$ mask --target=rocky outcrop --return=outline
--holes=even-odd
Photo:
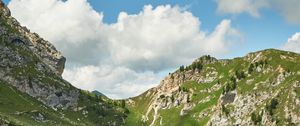
[[[224,105],[234,102],[236,95],[236,93],[232,93],[231,92],[227,93],[223,96],[221,98],[221,104]]]
[[[59,108],[66,109],[70,107],[76,107],[79,94],[79,90],[71,86],[68,82],[64,81],[61,77],[64,67],[66,59],[55,48],[52,44],[45,40],[41,38],[35,33],[31,33],[26,27],[22,27],[14,18],[10,16],[10,12],[8,8],[0,0],[0,17],[1,21],[0,28],[0,35],[1,39],[0,46],[0,79],[11,85],[15,87],[19,90],[37,99],[47,105],[53,108]]]
[[[31,33],[26,27],[20,25],[20,24],[16,19],[11,16],[10,10],[6,7],[2,1],[0,1],[0,14],[2,22],[1,21],[2,25],[0,32],[1,35],[6,35],[8,38],[7,42],[8,41],[12,42],[10,43],[22,44],[31,50],[40,58],[41,58],[44,63],[48,65],[51,70],[60,75],[62,74],[65,66],[66,58],[62,56],[62,54],[58,51],[56,49],[51,43],[45,40],[35,33]],[[3,27],[3,25],[7,25],[8,28]],[[12,32],[8,32],[8,30],[15,30]]]
[[[183,116],[187,114],[194,106],[195,108],[195,104],[190,103],[190,100],[193,94],[193,91],[188,91],[181,88],[182,84],[183,84],[188,81],[194,81],[200,83],[210,83],[217,78],[218,74],[214,68],[206,67],[208,68],[203,68],[203,70],[199,68],[188,68],[183,72],[179,70],[173,73],[166,77],[160,82],[159,86],[153,89],[150,90],[155,93],[152,97],[149,107],[142,120],[145,122],[147,121],[151,121],[151,126],[155,125],[160,118],[159,114],[159,110],[164,109],[168,109],[182,105],[183,107],[180,112],[180,115]],[[196,60],[193,64],[209,64],[213,63],[218,62],[215,58],[208,56],[203,56]],[[221,89],[220,85],[216,85],[209,90],[206,91],[208,92],[215,91]],[[153,120],[149,120],[149,116],[153,116]],[[203,73],[200,71],[210,71],[207,73]],[[153,115],[150,115],[151,112],[153,112]],[[163,119],[160,120],[163,122]]]
[[[216,126],[245,125],[249,126],[256,125],[268,125],[272,126],[279,125],[299,125],[300,111],[297,110],[300,104],[299,69],[300,55],[294,53],[271,49],[251,53],[244,57],[237,58],[230,60],[218,60],[209,56],[205,56],[198,59],[189,66],[185,67],[181,66],[178,70],[170,74],[162,80],[159,86],[150,90],[144,98],[144,95],[139,96],[140,99],[146,98],[150,98],[149,106],[145,106],[147,111],[141,117],[143,123],[151,125],[181,125],[185,123],[192,125],[200,124],[210,126]],[[137,104],[133,99],[130,102]]]

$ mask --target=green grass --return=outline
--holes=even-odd
[[[0,119],[8,120],[13,123],[19,125],[24,125],[28,126],[35,125],[82,125],[92,126],[95,125],[100,124],[104,125],[111,121],[117,121],[115,115],[122,116],[126,115],[121,113],[125,111],[121,108],[117,110],[121,111],[116,111],[118,107],[113,105],[105,104],[101,107],[95,99],[90,99],[86,95],[82,95],[80,101],[79,106],[85,106],[85,110],[89,112],[85,117],[81,111],[76,112],[72,110],[59,110],[55,111],[51,108],[47,107],[40,102],[27,95],[20,92],[14,88],[2,82],[0,84]],[[38,114],[39,113],[45,116],[47,122],[39,122],[33,119],[33,116]],[[61,118],[63,114],[65,118]],[[102,115],[101,119],[98,115]],[[121,121],[123,120],[118,120]]]
[[[212,99],[211,99],[207,102],[196,105],[194,109],[193,108],[192,112],[201,112],[206,109],[212,106],[217,104],[218,102],[218,100],[222,92],[222,90],[217,90],[219,91],[214,92],[211,94],[209,95],[212,96]]]
[[[127,105],[125,106],[129,109],[129,113],[127,118],[126,119],[126,125],[129,126],[137,126],[144,125],[148,125],[152,122],[145,122],[145,123],[141,121],[143,115],[145,115],[150,104],[151,98],[152,97],[146,97],[146,94],[152,90],[150,90],[144,93],[139,96],[133,98],[131,99],[135,101],[134,105]],[[151,121],[152,120],[152,114],[151,112],[148,117]]]
[[[199,124],[200,123],[196,120],[192,118],[191,119],[191,115],[180,116],[180,112],[182,108],[183,107],[173,107],[175,108],[167,109],[160,110],[160,113],[163,118],[162,123],[163,121],[162,125],[165,126],[194,126]],[[157,125],[159,125],[160,119],[160,117],[156,122]]]
[[[153,97],[145,95],[151,90],[131,99],[136,103],[133,105],[126,105],[127,108],[120,107],[120,101],[114,101],[107,98],[100,98],[86,91],[80,91],[78,106],[84,109],[79,111],[74,111],[70,109],[54,111],[52,108],[47,107],[37,100],[15,89],[4,82],[0,81],[0,123],[7,120],[15,125],[62,125],[66,126],[71,125],[86,125],[90,126],[97,125],[106,125],[111,121],[123,122],[120,117],[124,117],[127,126],[144,126],[149,125],[153,119],[153,109],[147,117],[151,120],[143,123],[141,120],[143,115],[145,115]],[[213,113],[209,110],[218,103],[222,90],[226,83],[230,83],[230,78],[235,76],[235,71],[246,72],[251,63],[243,58],[236,58],[231,60],[227,60],[225,66],[222,62],[218,62],[207,64],[203,64],[203,70],[198,74],[203,76],[215,70],[218,73],[217,78],[210,83],[200,83],[190,80],[181,84],[181,88],[187,89],[188,94],[193,91],[192,97],[190,103],[196,105],[185,115],[180,117],[180,112],[184,105],[182,105],[168,109],[160,109],[159,114],[162,118],[162,126],[185,126],[206,125]],[[290,84],[296,80],[300,81],[300,75],[289,76],[286,80],[276,87],[268,85],[259,84],[256,90],[253,88],[260,82],[273,81],[279,74],[277,70],[270,73],[254,72],[237,82],[237,91],[239,95],[263,91],[274,91],[279,90],[282,92],[277,97],[280,103],[273,113],[279,121],[278,125],[283,125],[285,120],[284,113],[284,107],[289,105],[294,101],[291,98],[287,99],[289,92],[295,91],[299,99],[300,95],[300,88],[292,88]],[[27,62],[19,66],[13,67],[13,72],[7,74],[19,79],[23,77],[30,78],[38,78],[43,84],[42,86],[52,86],[66,91],[71,90],[75,90],[75,88],[51,71],[38,71],[35,65],[42,60],[29,49],[8,43],[0,43],[3,46],[7,46],[12,49],[15,53],[27,58]],[[275,50],[265,50],[263,53],[263,60],[269,61],[264,68],[268,67],[276,70],[280,65],[285,71],[294,72],[300,71],[300,58],[299,54]],[[9,19],[1,17],[0,22],[1,26],[6,28],[9,33],[21,34],[16,29],[12,27],[7,23]],[[40,112],[49,121],[45,122],[40,122],[32,118]],[[215,85],[220,85],[220,89],[210,92],[200,92],[211,89]],[[210,115],[201,119],[197,118],[200,113],[205,111]],[[209,100],[203,103],[198,102],[210,96]],[[247,85],[246,80],[255,79]],[[229,105],[229,111],[233,111],[234,107]],[[160,125],[160,117],[155,124]],[[282,55],[286,56],[288,59],[283,60]],[[85,116],[82,111],[89,111]],[[296,112],[299,114],[299,110],[293,110]],[[263,109],[263,106],[257,106],[259,107]],[[126,112],[128,108],[129,113]],[[4,38],[5,36],[0,36]],[[266,102],[270,100],[269,98]]]
[[[70,125],[70,123],[66,120],[64,120],[60,119],[61,115],[57,112],[43,105],[43,104],[39,102],[27,95],[23,94],[15,89],[9,86],[2,82],[0,84],[0,116],[5,118],[16,124],[21,125],[52,125],[57,124],[66,125]],[[43,114],[49,121],[50,122],[43,123],[35,121],[32,117],[35,112],[37,112]],[[17,114],[17,113],[21,113],[22,114]]]
[[[188,114],[184,116],[179,115],[183,105],[178,107],[174,107],[169,109],[165,109],[159,110],[159,113],[162,117],[162,121],[163,125],[168,125],[175,126],[180,125],[185,126],[200,125],[206,125],[210,118],[210,116],[200,119],[196,118],[200,113],[206,111],[209,115],[213,113],[211,113],[210,108],[218,104],[219,98],[222,92],[222,87],[224,87],[226,83],[231,83],[230,77],[236,77],[235,72],[236,71],[247,73],[252,60],[253,59],[247,60],[244,58],[236,58],[231,60],[227,60],[225,64],[218,62],[203,65],[202,71],[198,74],[203,76],[215,69],[218,74],[216,79],[209,83],[202,83],[200,84],[194,81],[188,81],[180,85],[182,90],[183,89],[189,93],[193,92],[191,100],[191,103],[195,104],[194,108],[188,112]],[[276,119],[285,120],[283,116],[281,116],[285,114],[283,112],[286,100],[288,93],[283,92],[291,92],[290,85],[292,83],[296,80],[300,81],[300,75],[294,75],[287,77],[285,81],[275,87],[270,84],[277,78],[280,72],[275,70],[280,66],[286,71],[293,72],[297,72],[300,70],[300,66],[298,63],[300,62],[300,58],[299,54],[292,53],[270,49],[262,51],[261,60],[268,63],[259,66],[265,69],[269,68],[273,71],[266,72],[266,73],[254,71],[249,75],[246,74],[246,78],[241,78],[237,83],[237,91],[238,95],[246,95],[259,92],[269,92],[279,90],[282,92],[278,99],[281,103],[276,110],[274,110],[275,115],[277,116]],[[149,104],[149,101],[142,101],[145,100],[150,100],[143,95],[135,100],[138,105],[131,108],[131,113],[127,120],[130,120],[128,124],[134,124],[139,125],[140,120],[142,115],[145,114]],[[220,83],[221,88],[216,91],[208,93],[204,91],[210,89]],[[227,105],[228,112],[234,111],[234,106]],[[197,103],[202,100],[208,97],[212,98],[206,102],[202,103]],[[257,106],[257,111],[261,111],[265,107],[262,105]],[[283,60],[281,54],[289,58],[294,58],[289,60]],[[156,121],[156,125],[159,125],[160,121],[160,117]],[[298,96],[300,93],[298,90],[293,88]],[[235,122],[235,118],[231,118],[231,123]],[[253,82],[246,83],[247,81],[253,79]],[[284,123],[280,122],[277,124],[281,125]],[[252,64],[255,64],[260,61],[257,61]],[[145,124],[149,125],[150,121]],[[259,54],[257,52],[255,55]],[[270,99],[266,101],[265,102],[269,101]],[[255,89],[255,85],[257,88]]]

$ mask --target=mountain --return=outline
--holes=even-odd
[[[129,114],[125,124],[132,126],[148,125],[153,126],[163,125],[164,126],[194,126],[203,125],[212,126],[251,125],[266,125],[270,126],[281,125],[300,125],[300,113],[299,109],[300,105],[300,54],[272,49],[268,49],[252,53],[245,56],[229,60],[221,60],[208,56],[204,56],[194,61],[191,65],[186,67],[182,66],[176,71],[172,73],[162,80],[159,86],[149,90],[139,96],[126,100],[127,106],[129,110]]]
[[[105,95],[100,92],[96,90],[95,90],[90,93],[92,93],[96,95],[96,96],[100,96],[107,97]]]
[[[0,125],[21,125],[30,126],[34,125],[89,126],[120,126],[124,125],[129,126],[200,126],[205,125],[209,126],[252,125],[265,125],[269,126],[282,125],[300,125],[300,77],[300,54],[273,49],[269,49],[251,53],[245,56],[232,59],[223,59],[219,60],[208,55],[200,57],[188,66],[183,66],[163,79],[158,86],[151,89],[136,97],[120,100],[111,100],[98,91],[89,92],[75,88],[61,77],[64,67],[66,59],[51,43],[45,40],[35,33],[31,33],[27,28],[20,25],[17,20],[11,17],[9,9],[0,1],[0,117]]]
[[[126,109],[121,107],[121,101],[113,101],[107,98],[99,97],[92,93],[75,88],[61,77],[66,59],[55,48],[51,43],[41,38],[38,34],[30,32],[27,28],[20,25],[17,20],[11,17],[9,9],[0,0],[0,60],[0,125],[26,125],[30,126],[35,125],[89,125],[122,125],[126,116]]]

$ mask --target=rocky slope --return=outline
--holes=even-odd
[[[43,39],[35,33],[31,33],[27,28],[22,26],[11,16],[9,10],[1,0],[0,3],[0,60],[0,125],[8,124],[19,125],[123,125],[123,120],[126,116],[125,111],[127,109],[122,108],[119,101],[113,101],[105,97],[97,96],[86,91],[80,90],[74,87],[66,81],[62,79],[61,75],[63,71],[66,59],[55,48],[51,43]]]
[[[176,71],[170,74],[161,82],[159,86],[151,89],[137,97],[117,101],[111,100],[99,92],[96,91],[92,93],[75,88],[61,77],[66,59],[55,48],[51,43],[41,38],[35,33],[31,33],[27,28],[20,25],[14,18],[10,16],[10,10],[0,1],[0,105],[0,125],[61,125],[65,126],[70,125],[81,125],[83,126],[104,125],[153,126],[196,126],[200,125],[215,126],[246,125],[300,125],[300,80],[300,54],[271,49],[251,53],[243,57],[227,60],[221,60],[208,56],[201,57],[195,61],[189,66],[182,66]]]
[[[218,60],[209,56],[204,56],[196,60],[192,65],[185,67],[181,67],[175,72],[164,78],[158,87],[151,89],[139,96],[126,100],[130,113],[127,119],[127,125],[148,125],[153,126],[159,125],[168,126],[183,125],[192,126],[196,125],[219,126],[242,125],[300,125],[300,113],[299,109],[300,105],[300,54],[271,49],[247,54],[245,57],[237,58],[230,60]]]

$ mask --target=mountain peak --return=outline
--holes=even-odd
[[[250,125],[255,124],[272,125],[276,123],[274,120],[281,120],[277,124],[286,124],[290,123],[299,124],[300,112],[293,112],[295,106],[300,105],[300,100],[297,98],[300,90],[300,60],[300,54],[274,49],[267,49],[260,51],[250,53],[243,57],[225,60],[217,60],[209,56],[201,57],[189,66],[179,68],[176,72],[172,73],[163,80],[158,87],[150,90],[136,98],[127,100],[130,105],[129,110],[134,111],[140,111],[144,112],[140,119],[142,119],[144,124],[157,125],[162,122],[163,124],[178,125],[182,124],[199,125]],[[286,122],[286,118],[290,118],[290,122]],[[295,99],[298,99],[299,103],[295,103]],[[146,98],[150,100],[141,101]],[[172,117],[168,117],[171,113]]]
[[[66,59],[50,42],[43,39],[36,33],[32,33],[25,27],[21,26],[19,22],[14,18],[10,16],[10,11],[1,0],[0,2],[0,35],[1,39],[0,44],[0,100],[0,113],[0,125],[124,125],[123,119],[125,116],[126,109],[122,107],[120,102],[105,99],[92,94],[89,92],[78,89],[74,87],[60,76],[64,69]]]
[[[107,97],[105,95],[100,92],[96,90],[95,90],[90,93],[92,93],[98,96],[102,96]]]
[[[48,41],[45,40],[35,33],[31,33],[26,27],[20,25],[20,24],[15,18],[11,17],[10,12],[10,11],[1,0],[0,7],[1,20],[2,26],[6,26],[5,27],[1,27],[1,31],[0,33],[1,35],[5,35],[8,40],[10,45],[14,46],[18,45],[19,46],[23,46],[34,52],[37,57],[43,60],[43,62],[47,64],[51,70],[60,75],[61,75],[64,69],[66,58],[62,56],[61,52],[57,51],[55,47]]]
[[[107,126],[124,125],[133,126],[148,125],[152,126],[163,125],[198,125],[217,126],[240,125],[300,125],[300,77],[300,54],[273,49],[268,49],[247,54],[246,56],[232,59],[222,60],[217,59],[208,55],[203,56],[197,59],[188,66],[182,66],[177,70],[164,78],[157,87],[151,89],[136,97],[123,100],[111,100],[98,91],[93,92],[77,89],[61,77],[64,67],[66,59],[51,43],[21,25],[15,18],[11,17],[10,11],[1,0],[0,2],[0,50],[0,125],[78,125],[87,126],[102,125]]]

